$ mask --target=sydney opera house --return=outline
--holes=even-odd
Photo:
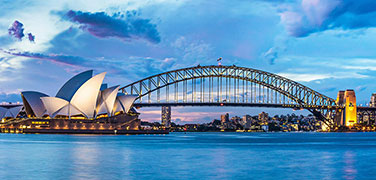
[[[140,124],[139,115],[132,106],[138,95],[127,95],[119,92],[119,86],[108,87],[103,82],[106,72],[101,73],[93,76],[93,71],[89,70],[81,73],[73,77],[64,84],[56,94],[56,96],[49,96],[43,93],[34,91],[25,91],[21,93],[23,106],[17,106],[6,108],[0,106],[0,115],[3,115],[2,118],[12,116],[11,121],[2,124],[1,132],[16,131],[42,133],[117,133],[133,131],[139,130]]]

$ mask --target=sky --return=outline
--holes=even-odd
[[[91,1],[73,0],[48,1],[42,0],[0,0],[0,102],[14,102],[21,101],[20,92],[28,90],[38,91],[54,96],[60,87],[70,78],[76,74],[85,70],[93,69],[95,74],[107,71],[105,82],[111,85],[125,85],[154,74],[185,67],[216,64],[217,57],[223,57],[222,64],[236,65],[258,69],[281,75],[296,81],[330,97],[335,98],[339,90],[354,89],[356,93],[358,104],[367,104],[372,93],[376,92],[376,50],[376,1],[370,0],[221,0],[212,1],[198,0],[193,1],[183,0],[124,0]],[[232,115],[256,114],[263,110],[272,113],[289,113],[293,111],[273,109],[220,107],[216,108],[176,107],[173,111],[173,122],[207,122],[228,111]],[[160,108],[145,108],[139,110],[142,120],[154,121],[160,119]]]

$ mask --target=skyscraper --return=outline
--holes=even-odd
[[[371,97],[370,106],[371,107],[376,107],[376,93],[373,93]]]
[[[170,128],[171,126],[171,106],[162,106],[162,115],[161,113],[162,126],[167,127],[165,128]]]
[[[249,129],[251,125],[251,121],[252,119],[250,115],[244,115],[242,119],[242,123],[243,127]]]
[[[227,113],[223,115],[221,115],[221,122],[222,124],[225,123],[229,122],[229,114]]]
[[[262,112],[261,112],[258,117],[259,121],[264,124],[265,123],[267,123],[269,118],[268,113]]]

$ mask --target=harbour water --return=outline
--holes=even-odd
[[[0,179],[140,179],[376,179],[376,133],[185,133],[172,133],[168,135],[68,135],[34,134],[0,134]]]

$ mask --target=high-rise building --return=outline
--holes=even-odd
[[[373,93],[371,97],[370,106],[371,107],[376,107],[376,93]]]
[[[267,123],[267,122],[269,118],[268,113],[262,112],[259,114],[258,120],[259,119],[260,122],[261,120],[261,123]]]
[[[225,123],[229,122],[229,114],[227,113],[223,115],[221,115],[221,122],[222,124]]]
[[[161,118],[162,124],[161,122],[162,126],[163,126],[167,128],[170,128],[171,126],[171,106],[162,106],[162,111]]]
[[[242,119],[242,124],[244,128],[249,129],[251,125],[252,119],[253,118],[249,115],[244,115]]]

